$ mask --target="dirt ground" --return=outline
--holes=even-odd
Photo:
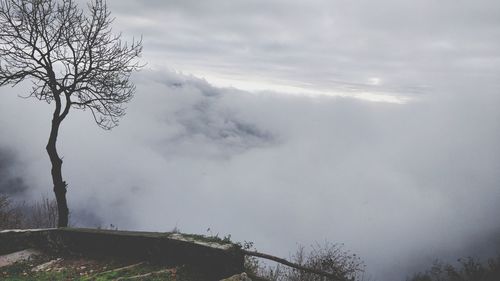
[[[127,260],[91,259],[83,257],[73,256],[66,256],[62,257],[46,255],[35,251],[31,252],[22,251],[11,256],[10,264],[5,264],[0,269],[0,280],[22,281],[33,280],[73,280],[86,281],[93,280],[100,281],[113,280],[117,281],[122,280],[146,280],[151,281],[155,280],[174,281],[201,281],[205,278],[196,274],[196,269],[185,266],[175,267],[159,264],[153,264],[148,262],[133,260]],[[7,256],[2,256],[0,260],[5,262]],[[19,259],[15,260],[17,254]]]

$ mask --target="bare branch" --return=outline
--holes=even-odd
[[[142,39],[128,44],[121,39],[121,34],[113,34],[111,28],[113,20],[104,0],[91,0],[87,10],[80,9],[73,0],[0,0],[0,85],[15,85],[27,79],[32,81],[33,87],[28,96],[49,102],[56,101],[56,117],[62,121],[72,108],[81,109],[90,109],[97,124],[104,129],[109,129],[117,125],[119,118],[125,114],[124,106],[134,95],[135,87],[130,81],[130,75],[143,66],[137,61],[142,51]]]

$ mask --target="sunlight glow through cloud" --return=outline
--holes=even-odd
[[[367,91],[363,90],[357,91],[346,91],[326,90],[312,89],[300,86],[286,85],[284,81],[275,82],[273,81],[260,81],[256,79],[243,80],[230,77],[221,77],[220,75],[191,71],[196,76],[202,78],[217,87],[228,88],[252,92],[270,92],[274,93],[314,97],[328,97],[351,98],[370,102],[400,104],[405,104],[414,99],[404,95],[404,93],[393,93],[378,91]],[[377,85],[382,81],[378,78],[370,78],[370,84]]]

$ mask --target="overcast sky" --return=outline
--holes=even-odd
[[[425,93],[438,81],[476,77],[493,77],[499,71],[498,46],[500,15],[500,4],[496,1],[431,0],[415,1],[395,0],[369,1],[315,0],[307,1],[285,0],[227,1],[219,0],[197,1],[149,1],[147,6],[141,1],[128,0],[120,1],[109,1],[117,17],[117,23],[132,34],[144,34],[147,51],[145,55],[151,67],[169,68],[209,78],[211,83],[252,88],[293,88],[330,93],[368,92],[395,95],[399,97]]]
[[[119,127],[107,133],[97,128],[88,112],[72,112],[62,128],[58,146],[64,158],[63,172],[69,185],[69,204],[77,224],[113,224],[122,229],[168,231],[177,226],[183,231],[205,234],[232,234],[236,241],[254,241],[259,250],[286,257],[300,244],[307,245],[326,240],[342,243],[365,260],[370,275],[381,281],[403,280],[406,275],[437,257],[453,260],[462,255],[487,255],[497,252],[500,208],[500,123],[500,2],[484,0],[362,1],[294,1],[152,0],[146,1],[108,0],[115,19],[115,29],[128,37],[143,35],[145,70],[133,76],[138,91]],[[26,84],[13,89],[0,87],[0,170],[2,191],[12,193],[15,184],[26,198],[38,198],[42,193],[51,194],[49,164],[44,148],[49,131],[51,105],[16,97],[26,91]]]

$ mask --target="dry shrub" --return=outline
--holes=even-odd
[[[445,264],[437,260],[430,269],[425,272],[416,274],[407,280],[410,281],[496,281],[500,280],[500,255],[496,258],[492,258],[485,262],[484,263],[477,259],[471,257],[460,259],[458,261],[458,265]]]
[[[55,228],[57,225],[57,205],[55,201],[43,195],[40,200],[30,203],[25,202],[14,204],[12,200],[6,195],[0,195],[0,229],[23,229],[46,228]]]
[[[308,253],[303,246],[299,247],[295,254],[291,257],[291,261],[303,266],[335,274],[340,277],[350,280],[363,280],[365,266],[362,260],[356,255],[344,250],[342,244],[335,244],[326,242],[323,244],[317,244],[311,247],[311,249]],[[327,281],[327,278],[318,275],[279,265],[273,268],[269,267],[259,267],[257,273],[267,279],[274,281]]]
[[[55,200],[51,200],[43,195],[41,199],[28,206],[25,223],[27,228],[55,228],[57,225],[57,204]]]
[[[12,206],[12,202],[8,197],[4,195],[0,195],[0,230],[16,228],[21,228],[22,224],[23,218],[22,214],[17,209]]]

